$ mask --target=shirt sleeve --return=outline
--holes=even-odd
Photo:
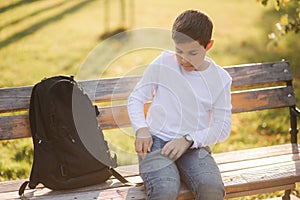
[[[147,123],[146,122],[144,111],[144,105],[153,98],[154,93],[158,86],[158,79],[160,63],[160,59],[159,57],[151,63],[145,71],[143,75],[141,80],[138,83],[130,95],[127,102],[127,105],[129,117],[134,130],[134,134],[139,129],[144,127],[148,127]]]
[[[211,121],[209,127],[192,133],[190,134],[194,141],[194,145],[190,148],[195,148],[213,145],[213,144],[224,141],[230,134],[232,120],[231,122],[231,114],[232,116],[231,107],[232,109],[231,102],[230,90],[231,86],[231,79],[230,77],[230,81],[226,84],[218,95],[213,103],[212,107],[211,116]]]

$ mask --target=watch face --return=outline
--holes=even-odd
[[[190,142],[194,141],[193,140],[191,136],[189,135],[185,135],[185,139]]]

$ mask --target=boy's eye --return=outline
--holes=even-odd
[[[187,53],[190,54],[188,55],[194,56],[198,54],[198,52],[196,51],[191,51]],[[179,54],[183,54],[183,51],[178,49],[176,49],[176,53]]]
[[[197,55],[199,53],[195,52],[190,52],[189,54],[193,56]]]
[[[178,54],[182,54],[183,52],[180,50],[176,50],[177,55]]]

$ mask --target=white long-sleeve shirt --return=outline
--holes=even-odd
[[[161,55],[156,58],[147,68],[141,80],[128,98],[128,113],[135,132],[140,128],[145,127],[149,128],[150,133],[166,141],[181,137],[189,133],[194,142],[192,148],[212,145],[218,142],[223,141],[229,136],[231,127],[231,100],[230,96],[231,78],[229,74],[223,69],[214,63],[214,61],[207,57],[205,59],[210,62],[209,67],[203,71],[193,71],[189,72],[184,70],[177,61],[175,53],[170,51],[164,51]],[[145,119],[144,110],[144,104],[153,100]]]

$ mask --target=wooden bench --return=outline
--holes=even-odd
[[[290,131],[285,131],[291,133],[291,144],[286,144],[214,154],[221,171],[226,191],[226,198],[230,198],[285,190],[284,198],[289,199],[290,193],[295,187],[295,183],[300,181],[300,160],[299,147],[297,141],[297,118],[300,114],[296,107],[296,102],[289,63],[284,61],[270,63],[250,64],[235,66],[229,66],[225,68],[233,78],[232,89],[232,97],[233,113],[238,113],[268,109],[273,109],[285,107],[290,111]],[[140,77],[133,77],[113,78],[80,82],[84,89],[96,103],[107,102],[110,106],[100,107],[101,116],[99,123],[104,130],[121,128],[130,126],[130,122],[127,114],[126,99]],[[32,86],[9,88],[0,89],[0,134],[0,140],[5,140],[30,137],[30,130],[27,110],[29,103]],[[36,190],[25,190],[25,197],[31,197],[47,199],[145,199],[144,186],[125,186],[113,178],[103,184],[74,190],[62,191],[52,191],[41,186]],[[0,183],[0,199],[11,199],[18,198],[17,190],[24,180],[15,180]],[[141,182],[136,164],[129,166],[122,166],[116,169],[133,182]],[[179,199],[193,199],[192,193],[182,185]]]

